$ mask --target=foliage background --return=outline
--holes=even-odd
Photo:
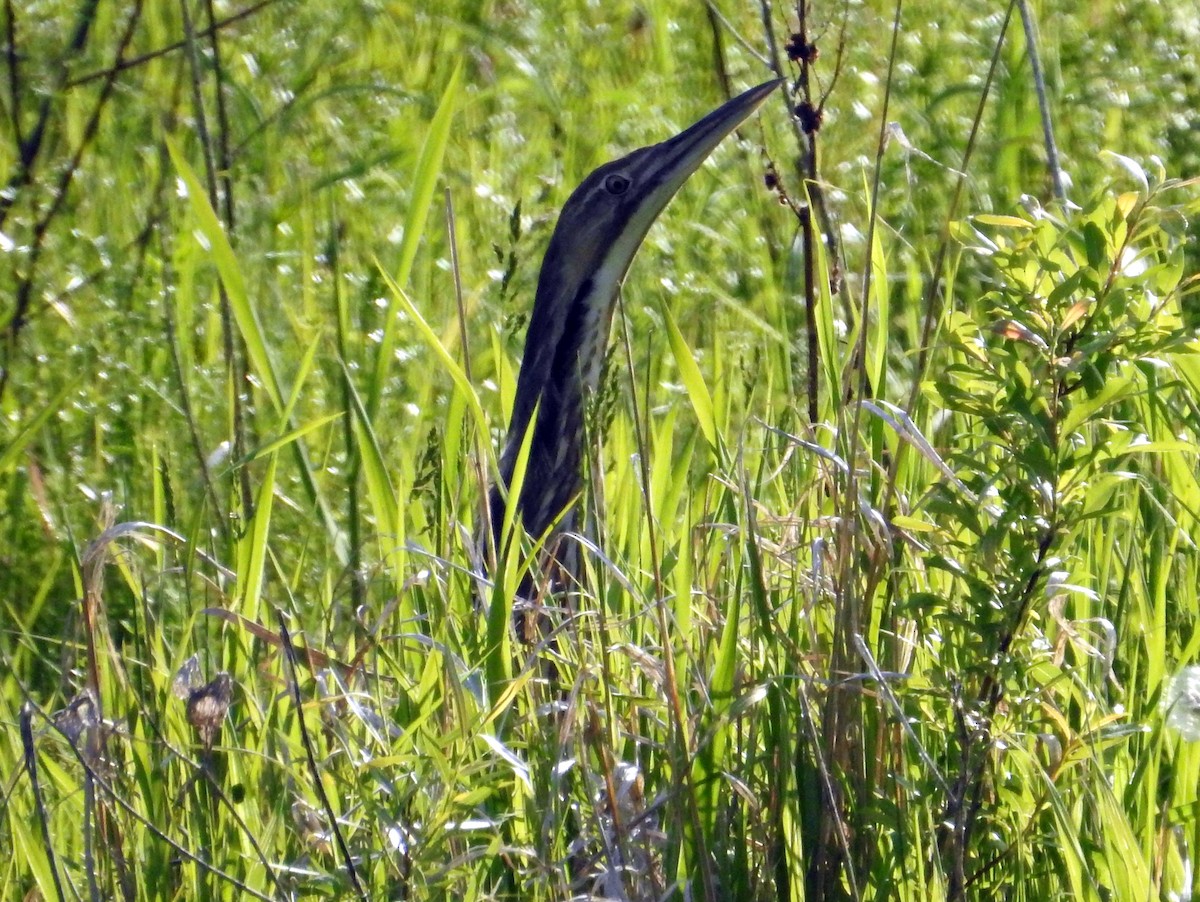
[[[527,651],[478,609],[471,569],[478,500],[509,406],[541,253],[565,196],[599,162],[674,133],[768,70],[756,57],[798,28],[798,9],[727,3],[124,3],[5,4],[0,389],[0,764],[3,897],[69,893],[135,898],[340,895],[565,898],[571,893],[722,898],[1190,898],[1200,833],[1200,753],[1159,714],[1165,685],[1198,653],[1197,485],[1196,190],[1200,128],[1200,9],[1193,3],[1030,3],[1070,207],[1055,204],[1028,50],[1017,15],[998,2],[920,3],[895,11],[872,2],[812,7],[807,24],[823,111],[818,172],[842,257],[824,255],[763,176],[772,161],[788,198],[801,202],[800,142],[783,94],[691,180],[651,232],[628,278],[602,404],[604,478],[588,488],[601,550],[560,644]],[[231,675],[232,704],[213,749],[202,740],[194,690],[222,671]],[[805,261],[841,271],[843,291],[804,286]],[[277,611],[310,657],[289,667]],[[809,364],[820,372],[815,423],[809,417]],[[457,257],[451,256],[443,191],[452,200]]]

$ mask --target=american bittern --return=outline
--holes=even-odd
[[[619,286],[648,229],[679,188],[726,136],[758,109],[782,81],[772,80],[742,93],[674,137],[598,167],[571,195],[561,212],[542,265],[506,442],[500,460],[500,483],[491,489],[490,510],[495,546],[499,550],[508,489],[531,421],[537,411],[516,511],[527,533],[540,537],[557,519],[560,529],[571,522],[570,514],[559,520],[582,489],[585,400],[599,380]]]

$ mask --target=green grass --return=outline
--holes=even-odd
[[[585,586],[562,604],[555,640],[530,649],[508,630],[521,554],[497,569],[494,589],[477,580],[479,511],[512,398],[540,257],[566,195],[599,162],[671,135],[722,101],[717,59],[736,88],[770,76],[742,45],[767,46],[758,8],[720,3],[722,25],[697,4],[325,4],[276,1],[219,30],[220,97],[206,4],[188,8],[195,44],[178,5],[146,4],[120,51],[129,4],[10,6],[0,16],[18,59],[5,58],[0,173],[11,189],[2,212],[0,454],[0,840],[0,898],[565,898],[581,893],[627,899],[1188,899],[1200,840],[1200,747],[1164,721],[1167,681],[1200,659],[1200,343],[1196,335],[1199,92],[1194,13],[1152,2],[1032,9],[1070,206],[1054,201],[1027,48],[1016,11],[1000,44],[1005,7],[974,2],[904,8],[892,57],[892,8],[815,9],[814,92],[828,92],[818,143],[818,195],[800,181],[800,143],[781,95],[693,177],[652,230],[627,279],[593,426]],[[832,257],[796,215],[806,196],[823,197],[840,252]],[[232,677],[230,707],[205,713],[195,692],[223,672]],[[780,7],[771,20],[780,54],[796,13]],[[108,77],[118,53],[128,60],[180,44]],[[74,52],[64,43],[81,18],[91,25]],[[453,209],[457,268],[447,234],[447,197]],[[769,159],[781,188],[763,185]]]

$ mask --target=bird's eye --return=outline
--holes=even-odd
[[[626,192],[630,186],[631,182],[629,178],[623,175],[617,174],[611,174],[605,179],[604,186],[607,191],[613,195],[620,195]]]

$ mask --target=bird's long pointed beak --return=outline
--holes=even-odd
[[[695,172],[721,141],[752,115],[782,83],[784,79],[774,79],[747,90],[710,113],[674,137],[634,152],[623,160],[610,164],[620,170],[624,167],[633,178],[633,186],[624,199],[627,213],[619,228],[602,236],[606,244],[606,256],[614,265],[611,271],[619,281],[650,226],[691,175]]]
[[[728,101],[676,136],[654,146],[653,165],[657,170],[659,186],[668,188],[668,199],[714,150],[718,144],[754,113],[782,83],[784,79],[773,79],[748,90]]]

